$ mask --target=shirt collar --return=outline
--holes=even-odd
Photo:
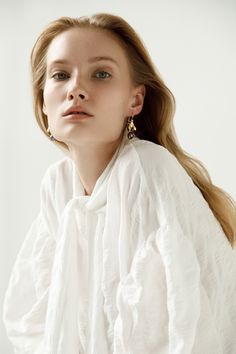
[[[84,188],[81,181],[74,162],[71,158],[72,166],[73,190],[73,198],[77,200],[82,203],[85,203],[88,210],[100,208],[106,204],[106,189],[108,180],[113,166],[116,160],[120,153],[123,149],[126,144],[133,141],[139,139],[136,137],[130,140],[127,136],[126,132],[125,132],[119,145],[116,150],[111,159],[97,180],[91,195],[89,196],[84,194]]]

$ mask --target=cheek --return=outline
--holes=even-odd
[[[54,87],[48,83],[46,83],[44,88],[43,95],[45,105],[50,109],[51,108],[53,108],[56,103],[61,99],[62,95],[59,90],[56,90],[55,87]]]
[[[43,94],[43,98],[46,105],[48,105],[49,101],[50,103],[50,98],[52,95],[52,93],[48,84],[46,83],[44,87]]]
[[[107,106],[103,108],[110,107],[114,107],[117,109],[121,109],[127,104],[129,95],[128,91],[126,86],[124,85],[118,84],[120,85],[108,85],[105,87],[97,87],[94,91],[92,95],[97,100],[98,104],[102,102]]]
[[[54,89],[52,85],[49,84],[51,83],[46,82],[44,89],[44,96],[45,98],[54,96],[56,93],[55,87]]]

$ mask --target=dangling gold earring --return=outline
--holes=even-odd
[[[127,121],[127,125],[128,135],[127,135],[129,139],[133,139],[131,138],[135,137],[135,135],[134,131],[136,131],[137,130],[134,124],[133,119],[134,116],[130,117],[129,117]]]
[[[50,129],[48,126],[47,132],[51,140],[51,141],[55,141],[55,139],[51,133],[50,130]]]

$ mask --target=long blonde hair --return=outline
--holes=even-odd
[[[144,105],[139,117],[135,122],[137,128],[136,135],[141,139],[148,140],[152,142],[163,146],[167,149],[175,156],[199,189],[221,226],[229,242],[233,249],[236,237],[236,203],[225,191],[213,184],[209,175],[206,169],[201,162],[183,150],[178,141],[173,123],[173,119],[175,111],[175,98],[171,92],[164,83],[159,72],[155,67],[142,41],[131,26],[121,17],[105,13],[99,13],[89,17],[85,16],[78,18],[62,17],[50,23],[44,30],[38,38],[31,52],[31,66],[33,93],[33,102],[35,114],[38,124],[42,131],[48,137],[47,129],[48,125],[47,117],[43,112],[43,93],[45,81],[46,65],[46,58],[47,50],[52,40],[59,34],[72,28],[76,28],[87,27],[110,31],[119,41],[121,45],[125,48],[130,66],[133,80],[135,84],[144,84],[146,87],[146,92]],[[55,141],[59,148],[68,154],[68,147],[64,142]]]

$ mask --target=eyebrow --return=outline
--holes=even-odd
[[[88,61],[88,63],[92,63],[102,61],[109,61],[113,63],[117,66],[119,66],[118,62],[113,58],[108,56],[97,56],[95,57],[91,57]],[[49,67],[52,67],[53,65],[60,64],[64,64],[68,65],[71,63],[67,60],[60,59],[62,60],[56,60],[52,61],[49,65]]]

